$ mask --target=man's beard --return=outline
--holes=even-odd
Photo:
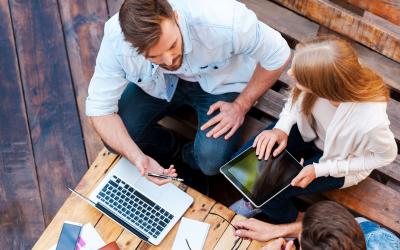
[[[183,60],[182,61],[183,57],[184,56],[180,55],[175,58],[174,59],[172,65],[169,66],[164,64],[160,64],[159,66],[169,71],[175,71],[181,67]]]

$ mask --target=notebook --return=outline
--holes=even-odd
[[[184,249],[199,250],[203,249],[205,241],[207,237],[210,225],[210,224],[195,220],[190,219],[188,218],[182,217],[178,231],[173,245],[172,250],[180,250]]]

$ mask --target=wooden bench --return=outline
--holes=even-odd
[[[373,5],[372,1],[328,1],[324,0],[294,1],[277,0],[273,1],[259,0],[242,0],[249,8],[255,11],[259,19],[282,33],[292,48],[298,43],[317,36],[329,34],[339,36],[351,42],[363,63],[378,72],[383,78],[386,84],[391,88],[392,98],[389,103],[387,111],[391,122],[391,128],[399,146],[400,138],[400,82],[399,46],[400,36],[400,27],[376,16],[372,13],[364,10],[352,5],[346,2],[365,2]],[[340,190],[324,193],[323,197],[340,203],[356,213],[375,221],[400,234],[400,154],[392,164],[373,171],[372,175],[356,186]],[[280,78],[276,85],[263,96],[259,100],[247,117],[244,126],[244,134],[242,142],[253,136],[270,123],[276,120],[284,104],[289,92],[288,90],[292,84],[290,79],[285,73]],[[163,120],[159,123],[174,130],[192,139],[196,129],[195,118],[188,118],[187,111],[182,114],[176,114]],[[309,203],[322,198],[317,196],[301,197]],[[394,12],[399,13],[399,6],[394,6]],[[367,38],[363,32],[371,31]],[[394,14],[393,19],[398,19]]]
[[[72,221],[82,223],[91,223],[106,243],[116,241],[121,249],[171,249],[179,224],[176,224],[159,246],[150,245],[123,228],[75,195],[71,194],[60,209],[34,246],[33,250],[43,250],[48,249],[57,243],[64,220]],[[232,227],[226,221],[215,214],[220,215],[228,221],[233,222],[244,219],[225,206],[187,186],[182,184],[177,184],[179,188],[185,191],[194,198],[194,202],[183,216],[202,221],[210,224],[210,229],[206,240],[204,249],[230,249],[234,246],[236,238],[233,234]],[[87,196],[94,189],[119,158],[117,155],[111,154],[105,149],[103,149],[75,189]],[[243,240],[238,249],[258,249],[264,244],[256,241]]]

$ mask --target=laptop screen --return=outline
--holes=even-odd
[[[299,173],[302,167],[286,150],[276,157],[270,157],[267,161],[263,160],[258,160],[254,148],[250,148],[221,168],[221,170],[229,180],[257,206],[260,206],[290,184],[291,180]]]

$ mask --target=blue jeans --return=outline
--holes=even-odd
[[[198,83],[184,81],[180,78],[175,94],[170,102],[150,96],[136,85],[132,83],[128,84],[119,102],[119,114],[128,131],[129,134],[138,145],[144,153],[154,158],[161,163],[169,162],[177,150],[177,142],[172,132],[158,125],[157,122],[165,116],[174,112],[179,107],[183,105],[189,105],[194,108],[197,114],[198,122],[197,130],[194,142],[184,145],[181,152],[183,161],[188,164],[193,168],[201,170],[205,175],[214,175],[218,173],[220,166],[227,162],[234,151],[240,136],[240,130],[235,133],[229,140],[225,140],[223,136],[215,139],[206,137],[206,133],[213,128],[210,128],[205,131],[200,131],[200,126],[217,114],[207,115],[207,111],[212,104],[218,101],[233,102],[239,93],[229,93],[218,95],[214,95],[204,92]]]
[[[321,177],[317,178],[313,181],[305,188],[296,187],[290,186],[267,203],[261,207],[262,212],[268,217],[269,222],[278,224],[289,223],[295,221],[299,212],[293,202],[293,198],[297,196],[317,193],[337,189],[342,187],[344,183],[344,177],[338,178],[329,176],[327,177]],[[316,147],[313,142],[304,142],[296,124],[291,130],[288,139],[288,143],[286,148],[299,162],[302,157],[304,160],[304,167],[314,162],[318,162],[321,157],[323,152]],[[235,156],[252,145],[255,138],[252,138],[243,146],[239,150],[235,155]],[[275,124],[273,124],[265,128],[268,130],[273,128]]]
[[[400,250],[400,239],[394,234],[388,230],[373,222],[361,217],[356,218],[356,219],[360,226],[364,234],[366,242],[367,250],[379,250],[383,249],[388,250]]]

